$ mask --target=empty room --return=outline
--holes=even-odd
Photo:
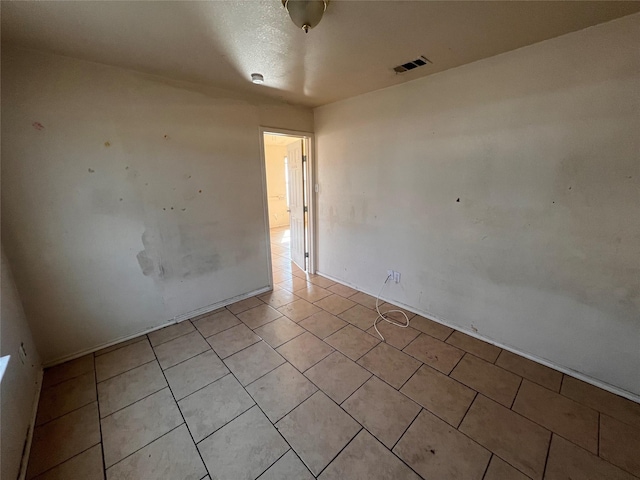
[[[640,1],[436,1],[298,0],[156,1],[1,1],[1,194],[0,475],[3,480],[564,480],[640,480]]]

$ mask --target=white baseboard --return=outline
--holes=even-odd
[[[510,346],[505,345],[494,340],[483,336],[478,333],[455,324],[428,312],[421,311],[392,299],[386,297],[380,296],[381,300],[391,303],[411,312],[425,317],[436,322],[503,349],[566,374],[602,389],[640,404],[640,396],[581,373],[547,360],[525,352],[520,351]],[[321,272],[317,272],[317,274],[336,282],[370,295],[376,297],[378,293],[372,293],[357,286],[353,285]]]
[[[210,312],[245,299],[265,293],[272,290],[272,286],[266,286],[259,289],[218,302],[177,316],[165,323],[139,332],[104,343],[55,359],[44,364],[44,368],[48,368],[84,356],[125,341],[140,337],[166,327]]]
[[[40,397],[43,383],[43,369],[40,369],[37,382],[36,394],[34,399],[30,423],[28,429],[20,465],[20,469],[18,477],[18,480],[25,480],[26,478],[28,464],[32,443]]]

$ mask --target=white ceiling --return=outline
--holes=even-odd
[[[197,2],[117,1],[53,2],[2,2],[2,42],[161,75],[176,79],[198,82],[243,92],[261,93],[296,104],[317,106],[410,80],[504,52],[639,11],[640,2],[593,1],[473,2],[332,0],[321,23],[306,35],[292,24],[279,0],[238,0]],[[434,64],[397,76],[392,70],[394,66],[414,59],[421,55],[427,56]],[[261,86],[251,84],[249,78],[252,72],[263,73],[266,83]]]

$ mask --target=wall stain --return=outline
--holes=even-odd
[[[32,125],[36,130],[40,131],[44,129],[45,128],[42,124],[38,122],[34,122]]]
[[[104,146],[108,148],[111,145],[109,141],[105,141],[107,142],[104,142]]]
[[[88,172],[91,173],[95,173],[95,170],[91,169],[93,168],[88,168]]]

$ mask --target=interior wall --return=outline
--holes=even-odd
[[[259,126],[312,131],[313,113],[306,109],[84,61],[32,51],[4,48],[2,54],[2,237],[38,348],[45,363],[165,324],[180,315],[269,286],[269,279]]]
[[[18,295],[9,263],[2,247],[1,266],[1,280],[0,345],[0,357],[9,356],[8,363],[0,384],[0,477],[7,480],[18,478],[25,439],[32,420],[42,372],[40,359]],[[22,343],[26,354],[24,362],[20,359],[19,350]]]
[[[402,272],[402,283],[390,285],[383,296],[457,327],[635,395],[640,395],[640,163],[640,55],[640,15],[637,14],[415,81],[315,109],[319,185],[318,259],[321,272],[376,295],[390,268]]]
[[[284,145],[265,145],[265,152],[266,174],[269,212],[269,223],[271,228],[289,225],[289,216],[287,203],[286,190],[285,166],[284,159],[287,154],[287,147]]]

